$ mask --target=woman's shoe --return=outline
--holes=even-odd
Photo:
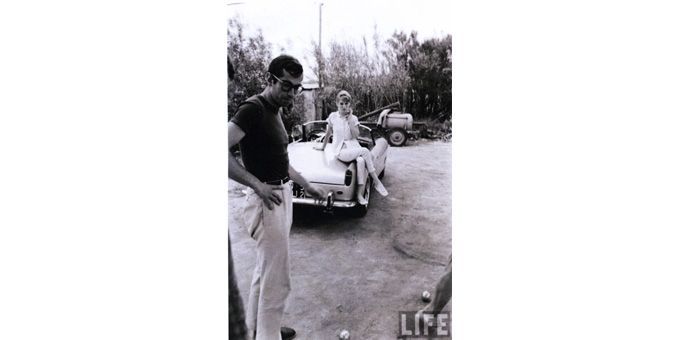
[[[368,202],[364,196],[360,194],[357,194],[357,200],[359,204],[363,205],[367,205],[368,203]]]
[[[374,181],[374,187],[378,193],[382,195],[383,196],[387,196],[388,194],[387,190],[386,189],[380,181]]]

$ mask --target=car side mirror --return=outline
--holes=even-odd
[[[290,137],[289,135],[289,140],[290,142],[295,141],[302,139],[302,126],[300,125],[296,125],[292,128],[291,133]]]

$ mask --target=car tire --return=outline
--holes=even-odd
[[[392,146],[401,146],[405,145],[408,136],[405,130],[401,128],[395,128],[390,130],[389,130],[387,134],[387,139],[388,143]]]
[[[363,217],[367,214],[370,203],[370,197],[372,189],[372,182],[371,178],[368,178],[366,183],[364,195],[368,203],[366,205],[362,205],[357,202],[356,206],[352,208],[352,215],[356,217]]]

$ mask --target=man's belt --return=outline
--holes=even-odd
[[[290,178],[287,176],[283,178],[283,179],[271,181],[267,181],[263,182],[266,184],[273,185],[282,185],[290,181]]]

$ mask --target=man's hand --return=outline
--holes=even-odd
[[[310,184],[306,189],[305,187],[305,192],[310,194],[311,195],[315,198],[320,200],[325,199],[325,192],[318,187],[314,185]]]
[[[280,205],[282,201],[281,195],[275,191],[281,191],[284,189],[280,186],[270,185],[263,182],[261,185],[254,189],[256,194],[263,200],[263,202],[268,209],[271,210],[275,207],[273,204]]]

